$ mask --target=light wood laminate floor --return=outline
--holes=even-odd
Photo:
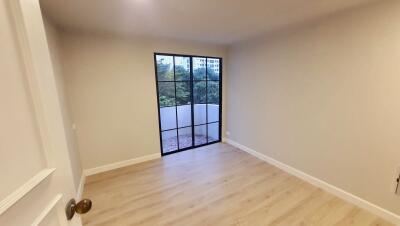
[[[116,225],[120,226],[131,225],[144,225],[155,226],[160,225],[177,226],[208,225],[212,226],[237,225],[257,226],[266,225],[313,225],[317,226],[332,225],[358,225],[362,226],[375,225],[392,225],[374,215],[321,190],[262,161],[227,144],[216,144],[168,156],[155,160],[88,177],[85,187],[84,196],[92,199],[94,208],[87,214],[82,216],[84,225]]]

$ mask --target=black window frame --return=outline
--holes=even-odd
[[[223,82],[223,57],[218,57],[197,55],[177,54],[170,53],[154,52],[154,58],[155,80],[156,85],[157,105],[158,112],[159,132],[160,151],[162,156],[164,156],[188,150],[221,142],[222,140],[222,123],[223,119],[222,116]],[[190,57],[190,75],[189,82],[190,86],[191,114],[191,125],[189,126],[179,127],[178,120],[178,104],[176,98],[176,82],[188,82],[176,80],[175,69],[175,57]],[[206,123],[196,125],[194,122],[194,91],[193,93],[194,82],[199,82],[202,81],[206,81]],[[208,82],[212,82],[219,81],[219,121],[208,122]],[[174,81],[159,81],[157,73],[157,55],[173,57],[173,63]],[[170,106],[166,106],[160,107],[159,84],[164,82],[173,82],[175,87],[175,105]],[[161,123],[161,116],[160,109],[165,107],[175,107],[176,117],[176,128],[162,130]],[[172,131],[176,129],[177,141],[177,150],[172,151],[165,153],[163,151],[163,146],[162,133],[168,131]],[[193,73],[193,58],[198,58],[205,58],[205,70],[206,76],[204,80],[198,80],[194,80]],[[190,128],[191,126],[192,132],[192,146],[183,148],[179,148],[179,129]],[[209,79],[208,72],[208,59],[219,59],[219,80],[213,80]],[[203,144],[195,145],[195,126],[206,126],[206,136],[207,142]],[[217,140],[209,142],[208,139],[208,129],[209,125],[214,124],[219,123],[218,127],[218,131],[219,135]]]

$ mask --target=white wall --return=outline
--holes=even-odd
[[[144,38],[138,37],[124,38],[108,36],[100,34],[88,34],[69,32],[64,32],[61,37],[63,58],[63,70],[66,83],[67,91],[71,106],[72,117],[76,125],[77,142],[84,170],[90,168],[156,153],[160,153],[157,102],[154,66],[154,52],[176,53],[225,57],[225,46],[161,39]]]
[[[68,153],[70,157],[71,163],[71,167],[73,176],[75,189],[78,189],[82,173],[82,168],[76,143],[75,134],[72,128],[72,124],[70,114],[70,109],[66,94],[65,87],[65,83],[62,71],[61,53],[60,46],[59,31],[49,21],[46,17],[43,17],[49,49],[50,54],[57,88],[63,120],[64,129],[66,137],[68,148]]]
[[[249,41],[236,45],[229,49],[228,58],[228,101],[227,105],[229,138],[255,150],[296,168],[400,215],[400,197],[393,194],[394,176],[396,167],[400,166],[400,25],[400,1],[381,1],[372,5],[342,13],[319,21],[314,24],[276,35]]]

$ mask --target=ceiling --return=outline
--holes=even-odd
[[[69,29],[74,29],[130,35],[146,35],[151,36],[182,39],[223,44],[230,44],[276,30],[283,27],[319,18],[347,8],[363,4],[372,0],[245,0],[121,0],[40,0],[44,12],[53,22],[62,27]]]

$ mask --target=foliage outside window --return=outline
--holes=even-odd
[[[160,107],[165,107],[179,105],[177,106],[191,104],[190,75],[190,69],[185,65],[175,65],[175,77],[174,72],[173,61],[171,59],[165,58],[157,59],[157,75],[159,83],[159,97]],[[194,104],[203,104],[207,103],[212,104],[219,104],[219,73],[215,72],[214,68],[208,68],[207,73],[205,67],[198,67],[193,69],[193,78]],[[206,88],[208,100],[206,100]],[[210,81],[206,82],[206,77]],[[176,99],[175,96],[175,91],[176,93]]]

